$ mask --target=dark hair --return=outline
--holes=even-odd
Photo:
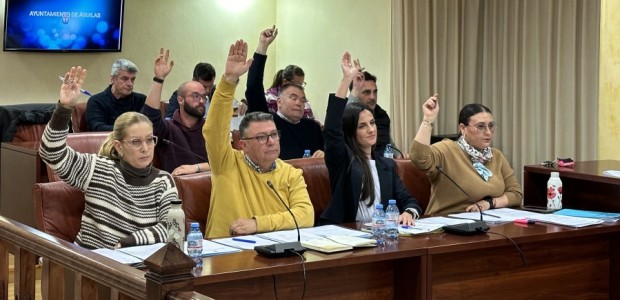
[[[343,113],[343,124],[342,129],[345,141],[345,142],[352,151],[352,162],[357,162],[359,165],[362,172],[362,182],[361,193],[359,201],[365,201],[368,197],[371,200],[365,205],[370,208],[374,202],[375,192],[373,177],[368,162],[368,157],[361,149],[356,139],[359,116],[362,111],[367,110],[372,113],[369,107],[361,103],[354,102],[347,104]],[[350,169],[351,164],[349,166]]]
[[[210,81],[214,79],[216,75],[215,69],[214,68],[211,64],[203,62],[201,62],[196,65],[193,72],[193,80],[197,80]]]
[[[239,127],[240,138],[245,138],[245,132],[251,123],[256,122],[272,121],[273,123],[273,117],[271,114],[262,112],[253,112],[245,114],[245,115],[241,121]]]
[[[376,83],[377,81],[377,80],[376,76],[375,76],[370,73],[366,71],[363,72],[364,76],[364,81],[372,81]],[[353,82],[351,82],[349,86],[349,90],[352,90],[353,86]]]
[[[283,85],[284,81],[285,80],[292,81],[295,76],[305,76],[303,69],[295,65],[288,65],[287,67],[278,71],[275,75],[272,83],[270,87],[271,88],[277,87],[281,87]]]
[[[471,103],[473,104],[468,104],[466,105],[460,110],[458,120],[458,124],[460,125],[461,124],[468,125],[471,117],[472,116],[479,113],[486,112],[492,114],[491,110],[487,107],[481,104],[477,103]],[[461,136],[461,132],[457,128],[457,134],[459,138]]]

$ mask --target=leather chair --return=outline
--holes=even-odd
[[[37,229],[69,242],[74,242],[81,225],[82,214],[85,206],[84,194],[79,190],[70,186],[63,181],[55,181],[57,182],[39,183],[35,184],[33,188],[35,219]]]
[[[85,114],[87,102],[80,102],[75,105],[71,115],[72,129],[74,133],[83,132],[88,132],[87,120],[86,119],[86,114]]]
[[[431,189],[431,184],[429,178],[425,173],[417,169],[409,159],[395,159],[397,167],[397,172],[406,188],[418,202],[423,210],[426,210],[430,199]]]
[[[207,217],[209,211],[211,190],[211,172],[202,172],[200,173],[190,174],[178,176],[174,176],[175,183],[178,191],[179,197],[182,201],[182,207],[185,213],[186,225],[186,232],[189,232],[189,224],[192,222],[198,222],[202,233],[205,233]]]
[[[321,215],[326,208],[331,198],[331,190],[328,171],[323,158],[302,158],[298,159],[292,159],[285,161],[293,166],[302,170],[304,179],[306,183],[308,192],[315,211],[315,224],[318,224],[318,221]]]

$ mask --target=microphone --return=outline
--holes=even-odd
[[[396,151],[400,154],[401,158],[405,158],[404,154],[397,148],[393,145],[392,144],[391,149]]]
[[[303,253],[307,250],[302,246],[300,242],[300,232],[298,224],[294,215],[289,208],[285,203],[275,188],[270,180],[267,180],[267,184],[287,210],[291,215],[294,221],[297,232],[297,242],[291,242],[281,243],[264,246],[255,246],[254,248],[257,253],[266,257],[272,258],[292,256]]]
[[[473,203],[478,207],[480,214],[480,221],[476,221],[473,223],[466,223],[444,226],[443,227],[444,231],[455,234],[464,235],[473,235],[482,233],[486,233],[489,228],[486,224],[483,219],[483,215],[481,206],[469,196],[469,194],[459,185],[444,171],[442,167],[436,165],[436,169],[447,178],[462,192],[467,196],[469,202]]]
[[[186,153],[190,154],[195,157],[201,160],[201,162],[208,162],[208,159],[205,158],[185,148],[178,145],[177,144],[166,139],[162,139],[163,142],[174,147],[183,151]]]

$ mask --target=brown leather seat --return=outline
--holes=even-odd
[[[202,172],[200,173],[190,174],[178,176],[174,176],[175,183],[178,191],[179,197],[183,202],[182,207],[185,213],[186,223],[186,232],[188,232],[190,222],[198,222],[200,225],[201,232],[205,233],[206,222],[210,204],[211,186],[211,172]]]
[[[418,202],[423,210],[426,210],[430,199],[431,185],[429,178],[426,174],[415,167],[409,159],[395,159],[397,167],[397,172],[403,183],[407,189]]]
[[[80,102],[75,105],[71,115],[72,129],[74,133],[83,132],[88,132],[88,128],[87,123],[85,111],[87,102]]]
[[[79,190],[70,186],[66,183],[62,181],[42,183],[34,184],[33,192],[35,207],[35,217],[37,229],[69,242],[74,242],[81,225],[81,218],[85,205],[84,194]]]
[[[331,191],[328,171],[323,158],[300,158],[298,159],[292,159],[285,161],[293,166],[302,170],[304,179],[306,183],[309,196],[314,208],[315,216],[315,224],[318,224],[318,221],[321,215],[326,208],[331,198]]]

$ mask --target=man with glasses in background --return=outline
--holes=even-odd
[[[307,101],[303,86],[293,83],[286,83],[280,89],[278,100],[278,113],[271,113],[276,126],[282,133],[280,159],[286,160],[296,158],[301,158],[306,150],[310,150],[312,157],[324,157],[324,142],[320,124],[312,119],[304,118],[304,109]],[[267,50],[270,44],[275,40],[278,30],[274,27],[261,31],[259,38],[259,43],[256,50],[253,63],[249,70],[245,96],[248,102],[248,112],[270,112],[265,99],[263,81]]]
[[[212,185],[210,206],[207,218],[206,238],[214,238],[235,235],[243,235],[295,228],[295,223],[284,205],[289,207],[300,227],[312,227],[314,222],[314,212],[301,171],[279,159],[280,151],[280,133],[276,127],[272,114],[260,112],[247,113],[239,125],[241,139],[239,143],[241,150],[233,149],[229,139],[229,126],[232,116],[229,112],[232,107],[236,86],[240,76],[247,72],[253,60],[247,60],[247,44],[241,40],[231,45],[224,74],[215,91],[203,131],[212,170]]]
[[[110,78],[111,84],[102,92],[94,95],[88,100],[85,114],[89,131],[112,131],[114,122],[117,117],[126,112],[131,111],[139,112],[145,101],[146,97],[144,94],[133,92],[134,84],[138,70],[137,66],[132,62],[126,59],[119,59],[113,63]]]
[[[153,84],[141,112],[149,118],[153,124],[153,133],[160,138],[160,142],[157,146],[156,150],[162,169],[169,172],[173,175],[191,174],[210,170],[204,139],[201,130],[204,124],[205,104],[208,98],[208,94],[203,85],[197,81],[190,81],[182,83],[177,90],[177,100],[180,107],[174,113],[172,119],[163,119],[160,110],[162,88],[166,77],[173,67],[173,61],[169,61],[169,50],[161,50],[155,62]]]

